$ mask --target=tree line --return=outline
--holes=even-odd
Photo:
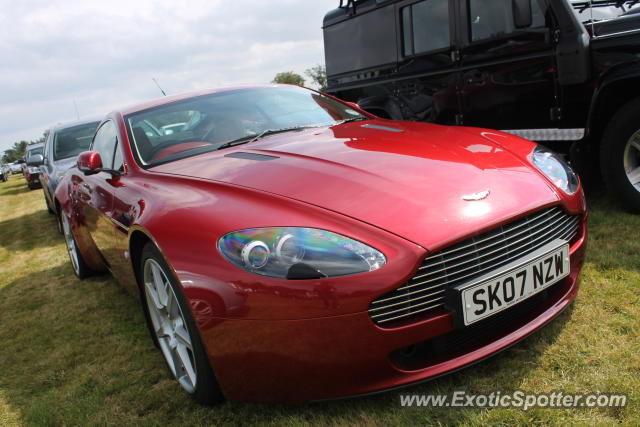
[[[308,69],[303,73],[318,87],[320,91],[326,91],[327,85],[326,69],[323,65],[318,65]],[[290,84],[304,86],[306,81],[304,77],[292,71],[287,71],[278,73],[271,83]]]
[[[45,132],[42,137],[36,140],[27,141],[23,140],[19,142],[14,142],[12,147],[4,151],[1,159],[3,163],[11,163],[17,160],[23,159],[26,151],[26,147],[33,144],[40,143],[45,141],[47,136],[47,132]]]

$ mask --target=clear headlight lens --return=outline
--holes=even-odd
[[[377,270],[386,264],[386,258],[381,252],[367,245],[341,235],[324,230],[296,227],[274,227],[241,230],[224,235],[218,242],[218,249],[227,260],[238,267],[252,273],[275,278],[295,280],[345,276]]]
[[[40,173],[39,172],[39,168],[35,167],[28,167],[28,170],[30,174]]]
[[[569,165],[568,165],[556,154],[541,146],[537,146],[533,151],[532,158],[534,165],[554,183],[559,188],[569,195],[575,194],[579,187],[579,180]]]

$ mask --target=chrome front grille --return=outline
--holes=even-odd
[[[411,280],[402,286],[374,300],[369,309],[369,314],[376,324],[384,325],[394,321],[409,319],[443,306],[447,287],[458,285],[472,280],[528,254],[558,238],[570,241],[576,236],[580,223],[580,216],[566,214],[560,207],[553,207],[525,217],[480,235],[468,239],[427,257]]]

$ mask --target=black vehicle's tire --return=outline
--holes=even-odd
[[[200,334],[180,284],[155,245],[147,243],[142,251],[138,268],[142,304],[148,327],[154,344],[160,349],[169,371],[179,383],[182,388],[198,403],[209,406],[222,402],[224,398],[201,339]],[[189,376],[189,368],[193,374]],[[189,343],[190,347],[184,344]]]
[[[640,213],[640,180],[633,185],[631,180],[637,181],[628,174],[628,170],[640,171],[640,120],[640,98],[632,100],[617,111],[606,127],[600,147],[600,165],[603,178],[609,191],[631,212]]]
[[[59,215],[62,226],[68,253],[74,274],[80,279],[84,279],[90,276],[94,273],[87,265],[83,258],[81,253],[78,249],[77,243],[69,221],[65,213],[61,211]]]

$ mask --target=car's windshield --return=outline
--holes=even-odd
[[[190,156],[213,150],[223,146],[229,146],[229,142],[254,138],[284,129],[294,129],[316,126],[329,126],[347,120],[365,118],[360,113],[346,105],[313,91],[293,86],[275,86],[235,90],[191,98],[132,114],[125,118],[130,138],[134,143],[134,151],[143,165],[152,165]]]
[[[54,160],[60,160],[76,156],[83,151],[88,150],[99,122],[98,121],[89,123],[61,129],[57,130],[54,136],[53,143],[53,156]]]
[[[39,154],[43,154],[43,146],[39,146],[39,147],[31,149],[28,149],[27,152],[26,158]]]
[[[577,1],[571,1],[575,12],[581,22],[592,22],[607,20],[616,18],[622,15],[636,13],[640,12],[640,1],[636,0],[616,1],[609,0]]]

